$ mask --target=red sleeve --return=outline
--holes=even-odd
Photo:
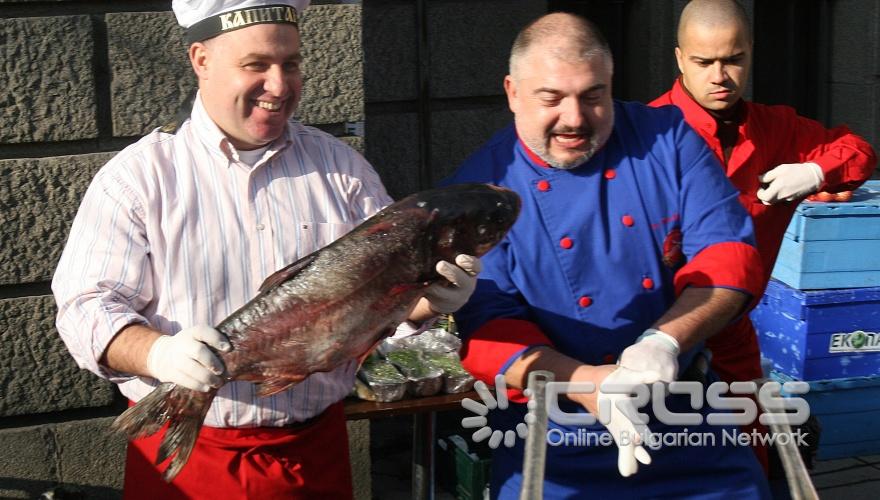
[[[492,320],[484,324],[466,339],[461,350],[462,364],[474,377],[492,386],[496,375],[505,370],[511,362],[513,357],[517,357],[529,348],[545,345],[552,346],[552,342],[544,334],[535,323],[526,320],[501,318]],[[508,392],[508,399],[515,402],[523,402],[527,401],[519,389],[510,388]]]
[[[845,126],[827,129],[819,122],[795,115],[792,109],[792,118],[786,128],[797,131],[792,147],[799,157],[799,162],[813,162],[819,165],[823,171],[825,180],[819,190],[833,192],[853,190],[870,178],[877,164],[876,154],[870,144]]]
[[[674,283],[676,296],[680,295],[687,286],[704,287],[719,287],[735,289],[751,295],[750,309],[759,300],[763,291],[764,281],[764,274],[760,256],[756,248],[746,243],[736,242],[725,242],[708,246],[695,255],[690,261],[677,272],[674,278]]]

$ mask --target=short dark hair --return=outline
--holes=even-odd
[[[519,32],[512,45],[509,62],[509,71],[514,77],[519,60],[525,55],[535,42],[543,41],[555,37],[563,37],[568,45],[560,48],[556,53],[559,57],[577,60],[584,60],[597,55],[604,55],[611,61],[612,57],[610,48],[607,41],[595,24],[581,16],[569,13],[552,13],[543,16],[529,23]]]

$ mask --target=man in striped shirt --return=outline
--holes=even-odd
[[[221,384],[222,364],[209,348],[228,350],[228,341],[212,327],[254,296],[263,279],[288,264],[330,243],[392,201],[374,171],[363,158],[339,140],[291,119],[302,93],[300,42],[296,19],[309,0],[264,1],[256,0],[174,0],[173,8],[179,23],[187,30],[188,54],[200,87],[191,115],[173,134],[158,129],[119,153],[96,175],[83,200],[52,283],[59,310],[58,330],[79,365],[116,383],[132,402],[146,396],[161,380],[203,391]],[[314,374],[290,390],[260,399],[253,383],[234,381],[220,387],[188,464],[170,485],[163,482],[153,462],[162,433],[129,443],[125,484],[125,498],[163,497],[274,498],[349,498],[352,492],[342,400],[351,390],[357,365],[354,359],[330,372]],[[408,319],[416,323],[459,308],[472,293],[481,264],[478,259],[459,255],[457,266],[441,262],[437,270],[456,286],[432,286]]]

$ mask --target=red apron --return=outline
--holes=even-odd
[[[240,499],[352,499],[352,486],[347,433],[342,402],[331,406],[320,415],[304,423],[280,428],[263,427],[253,428],[221,428],[203,427],[189,460],[170,485],[163,480],[159,469],[153,465],[164,431],[145,438],[130,441],[128,446],[124,488],[124,500],[139,500],[205,498]]]

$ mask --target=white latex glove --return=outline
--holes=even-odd
[[[638,409],[632,404],[630,395],[615,393],[624,387],[647,383],[643,373],[619,367],[604,379],[599,386],[598,402],[600,409],[600,422],[605,418],[603,413],[610,409],[610,418],[607,423],[602,422],[608,430],[618,447],[618,470],[623,477],[627,477],[637,472],[639,463],[646,465],[651,464],[651,458],[642,443],[636,444],[637,440],[636,436],[647,435],[648,427],[633,418]],[[607,393],[602,390],[614,391]]]
[[[156,340],[151,347],[147,359],[147,369],[151,376],[162,382],[170,382],[197,391],[205,392],[222,384],[222,380],[219,376],[225,371],[222,361],[209,349],[208,345],[222,352],[227,352],[232,348],[226,337],[214,328],[206,325],[197,325],[183,330],[174,335],[163,335]]]
[[[759,181],[763,184],[769,184],[757,190],[757,196],[766,206],[782,201],[792,201],[816,192],[824,180],[824,174],[819,164],[811,163],[782,164],[759,176]]]
[[[622,353],[617,364],[628,369],[645,373],[646,383],[652,383],[658,381],[670,383],[676,379],[678,372],[678,356],[681,347],[675,338],[657,329],[649,328],[638,338],[634,344],[626,348]]]
[[[481,260],[477,257],[463,254],[459,254],[455,259],[455,265],[445,261],[438,262],[435,270],[448,281],[441,281],[430,286],[425,293],[425,298],[429,301],[431,310],[442,314],[455,312],[465,304],[475,289],[477,281],[476,277],[482,269]]]

